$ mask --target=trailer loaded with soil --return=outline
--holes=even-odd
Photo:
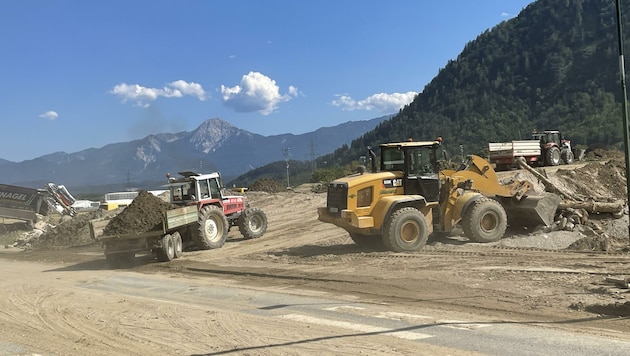
[[[263,210],[255,207],[249,207],[244,196],[224,195],[220,173],[200,174],[192,172],[180,172],[181,178],[168,178],[169,196],[168,202],[146,191],[141,191],[131,204],[124,209],[121,213],[110,219],[97,219],[89,221],[91,237],[103,243],[105,258],[111,266],[116,267],[131,263],[136,254],[150,252],[160,261],[170,261],[181,256],[182,252],[187,249],[198,249],[203,250],[220,248],[224,245],[230,228],[236,226],[245,239],[260,238],[267,230],[267,217]]]

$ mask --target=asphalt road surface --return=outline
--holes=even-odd
[[[630,350],[630,343],[593,335],[555,330],[540,323],[493,321],[482,315],[460,315],[444,310],[435,310],[398,305],[394,303],[365,303],[350,295],[338,296],[290,287],[253,287],[207,275],[203,269],[192,270],[193,274],[151,274],[104,269],[100,260],[78,267],[45,263],[9,261],[0,258],[1,304],[0,322],[3,332],[0,338],[0,355],[109,354],[282,355],[329,354],[399,355],[618,355]]]

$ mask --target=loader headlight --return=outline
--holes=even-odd
[[[358,191],[357,196],[357,207],[366,207],[371,205],[373,193],[372,192],[372,187],[368,187]]]

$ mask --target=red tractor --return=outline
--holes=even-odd
[[[217,172],[206,174],[201,174],[188,172],[179,172],[182,178],[172,178],[167,174],[172,204],[183,206],[197,205],[198,213],[198,232],[191,234],[193,242],[198,249],[212,249],[222,247],[226,240],[229,229],[233,226],[237,226],[244,238],[248,239],[261,237],[265,233],[267,226],[267,218],[262,209],[248,206],[243,196],[237,195],[223,195],[221,173]]]
[[[532,133],[532,139],[539,140],[540,143],[542,160],[545,166],[556,166],[562,163],[567,164],[573,163],[574,159],[574,154],[571,147],[570,140],[565,139],[560,131],[556,130],[546,130],[541,132],[536,131]]]

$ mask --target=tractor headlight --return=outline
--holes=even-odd
[[[369,207],[372,201],[372,187],[368,187],[358,191],[357,196],[357,207]]]

